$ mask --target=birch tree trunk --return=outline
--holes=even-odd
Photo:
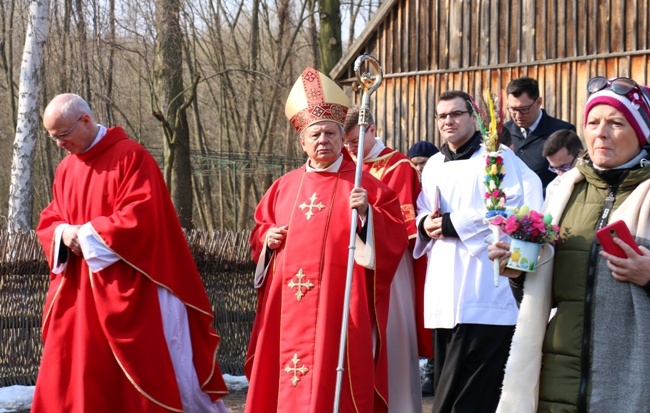
[[[36,136],[40,125],[39,104],[40,79],[42,71],[44,46],[47,38],[48,26],[49,0],[33,0],[30,5],[29,17],[20,75],[18,111],[18,117],[14,143],[8,209],[8,228],[10,232],[17,231],[30,230],[33,201],[33,180],[32,171]]]

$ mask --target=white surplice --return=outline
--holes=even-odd
[[[506,277],[500,277],[499,287],[495,287],[493,279],[493,265],[487,256],[486,238],[491,232],[485,220],[485,152],[481,147],[469,159],[444,162],[444,154],[440,152],[429,159],[422,173],[422,191],[417,201],[418,223],[432,211],[431,202],[435,197],[436,186],[440,191],[441,214],[450,212],[450,217],[458,236],[437,240],[423,241],[418,235],[414,254],[417,258],[429,252],[425,290],[425,327],[451,329],[460,324],[515,325],[518,313],[517,306]],[[511,210],[526,205],[532,210],[541,210],[543,200],[541,183],[536,175],[508,148],[501,146],[506,174],[501,187],[506,195],[506,209]]]

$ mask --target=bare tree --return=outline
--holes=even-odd
[[[79,38],[78,40],[80,44],[79,50],[80,54],[79,58],[79,62],[81,66],[81,72],[80,74],[83,79],[83,86],[79,93],[92,107],[91,81],[89,61],[89,53],[90,49],[87,44],[87,31],[86,16],[84,8],[84,2],[81,0],[76,0],[75,6],[76,4],[77,31]]]
[[[316,13],[316,6],[317,0],[308,0],[308,29],[309,37],[312,49],[312,53],[314,58],[313,63],[313,67],[317,68],[321,67],[320,63],[319,38],[318,26],[315,19]]]
[[[121,124],[130,136],[147,147],[161,165],[174,202],[184,226],[194,225],[203,228],[236,229],[250,228],[255,205],[272,180],[303,162],[304,156],[293,130],[284,117],[284,102],[293,82],[306,65],[312,65],[324,71],[321,58],[323,0],[158,0],[154,2],[121,2],[113,0],[60,0],[51,3],[48,39],[45,50],[39,96],[40,108],[55,94],[70,92],[83,96],[92,107],[97,119],[108,126]],[[24,45],[29,5],[13,0],[3,0],[0,6],[0,102],[0,142],[9,145],[17,130],[20,55],[15,45]],[[11,188],[13,192],[34,186],[32,211],[37,212],[50,202],[54,169],[65,153],[41,138],[33,148],[33,183]],[[4,227],[8,216],[11,153],[2,153],[0,163],[8,166],[0,172],[0,227]],[[342,0],[341,10],[327,14],[339,18],[340,13],[347,16],[351,1],[357,6],[360,0]],[[365,18],[368,5],[364,0],[357,18]]]
[[[15,4],[14,0],[9,0],[8,2],[4,1],[0,2],[0,20],[2,27],[2,41],[0,41],[0,62],[4,71],[6,84],[8,92],[7,95],[7,102],[10,109],[10,114],[12,126],[15,129],[17,125],[15,84],[13,78],[13,42],[14,16]]]
[[[44,46],[47,38],[49,5],[49,0],[33,0],[30,5],[26,37],[20,76],[18,114],[11,171],[11,182],[9,194],[8,223],[9,232],[31,229],[31,220],[33,200],[33,177],[32,173],[35,141],[40,122],[39,111],[39,95],[41,75],[42,71]]]
[[[180,0],[158,0],[156,4],[156,25],[158,38],[156,53],[157,62],[156,83],[157,96],[152,104],[154,116],[161,122],[164,138],[164,175],[180,220],[182,228],[192,228],[192,176],[190,160],[190,139],[186,111],[194,98],[198,80],[197,75],[191,88],[188,98],[184,97],[186,92],[183,85],[183,58],[182,49],[183,43],[180,22]]]
[[[200,170],[194,172],[200,175],[193,180],[193,190],[195,205],[195,222],[198,221],[202,228],[214,228],[216,224],[214,213],[214,209],[212,191],[212,183],[208,171]],[[197,38],[197,31],[194,23],[195,17],[192,10],[189,10],[189,14],[185,18],[188,34],[185,38],[184,47],[184,56],[188,67],[195,69],[190,71],[190,80],[193,84],[198,73]],[[198,148],[199,156],[203,159],[207,158],[209,154],[205,131],[201,119],[201,110],[198,99],[193,99],[192,104],[192,110],[194,120],[193,147]],[[203,167],[199,162],[199,168]]]
[[[260,0],[252,0],[251,24],[249,46],[249,55],[247,80],[249,85],[243,126],[242,147],[244,151],[250,152],[252,143],[253,131],[256,129],[253,124],[253,118],[255,110],[256,100],[256,91],[255,84],[258,78],[254,75],[258,70],[260,26],[259,21],[259,14]],[[245,222],[249,215],[249,211],[255,206],[251,204],[251,175],[244,173],[239,205],[240,208],[237,222]]]
[[[319,41],[322,65],[321,69],[324,74],[329,74],[330,72],[342,57],[341,26],[340,0],[319,0],[320,30],[320,34]]]
[[[347,47],[349,48],[355,40],[355,23],[360,12],[363,0],[359,0],[355,2],[355,1],[351,0],[349,8],[349,21],[352,23],[348,25],[348,43]],[[373,2],[369,2],[370,8]]]
[[[104,101],[106,116],[106,122],[110,125],[114,123],[113,107],[114,71],[115,50],[116,44],[116,27],[115,4],[115,0],[109,0],[109,34],[108,43],[109,47],[108,56],[108,60],[105,77],[105,97]]]

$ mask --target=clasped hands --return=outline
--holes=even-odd
[[[79,225],[70,225],[64,229],[61,236],[61,239],[64,245],[66,245],[75,255],[80,256],[82,255],[81,247],[80,246],[78,236],[78,232],[81,226]]]

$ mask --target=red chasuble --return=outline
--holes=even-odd
[[[415,206],[421,189],[417,171],[407,157],[398,151],[385,147],[376,158],[364,159],[363,169],[397,192],[406,228],[410,241],[409,247],[412,258],[412,253],[417,233]],[[424,284],[426,276],[426,270],[427,260],[425,256],[418,259],[413,259],[413,265],[416,296],[415,309],[418,338],[418,351],[421,358],[433,357],[433,351],[432,330],[424,328]]]
[[[254,260],[263,260],[265,237],[269,227],[288,225],[288,232],[284,244],[270,257],[269,270],[259,288],[258,306],[245,367],[250,384],[246,407],[246,413],[288,412],[329,412],[333,411],[349,243],[351,212],[348,195],[354,186],[355,164],[344,159],[338,173],[306,172],[305,167],[292,171],[275,182],[266,193],[255,211],[256,226],[251,236]],[[396,193],[364,172],[361,185],[367,190],[373,216],[376,270],[369,270],[354,264],[347,347],[341,396],[341,412],[387,412],[387,365],[385,338],[391,280],[407,245],[407,239]]]
[[[66,156],[57,169],[53,189],[53,202],[43,210],[37,232],[51,266],[54,261],[53,237],[55,228],[61,224],[81,225],[90,222],[96,234],[121,260],[96,273],[92,273],[83,258],[70,254],[64,274],[52,274],[44,310],[43,327],[44,348],[32,408],[36,412],[182,412],[182,405],[170,356],[164,336],[157,290],[159,286],[168,289],[186,305],[191,336],[194,364],[202,389],[215,401],[228,393],[216,360],[216,352],[220,338],[212,327],[213,317],[210,303],[188,247],[160,171],[155,161],[141,145],[129,139],[121,128],[111,128],[100,142],[83,154]]]

